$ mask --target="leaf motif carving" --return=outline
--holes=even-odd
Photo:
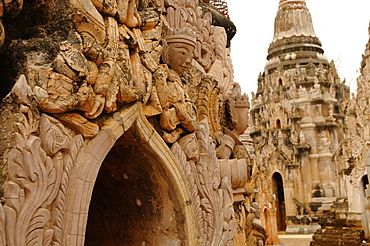
[[[227,176],[221,179],[219,166],[214,143],[210,137],[208,122],[206,119],[198,124],[195,141],[198,149],[198,155],[190,153],[197,153],[187,150],[194,147],[190,140],[191,136],[187,135],[174,144],[171,149],[177,158],[186,178],[187,184],[192,194],[192,203],[194,207],[198,229],[198,236],[202,238],[205,245],[217,246],[232,245],[233,236],[236,228],[234,218],[231,183]]]
[[[64,154],[62,179],[55,202],[55,212],[56,214],[53,219],[53,228],[54,232],[53,237],[53,245],[60,245],[62,242],[62,232],[63,226],[65,206],[67,193],[67,189],[70,178],[71,172],[73,171],[75,159],[79,150],[84,142],[82,135],[78,135],[74,137],[69,143]]]
[[[0,245],[6,245],[6,236],[5,219],[5,212],[3,207],[0,203]]]
[[[70,137],[60,123],[53,118],[46,115],[41,116],[41,125],[36,118],[29,107],[25,105],[21,105],[19,115],[18,132],[16,132],[16,145],[7,153],[7,159],[9,178],[5,185],[4,196],[6,202],[0,209],[0,234],[4,227],[6,231],[5,236],[0,238],[0,242],[6,240],[6,245],[13,246],[44,245],[51,245],[54,232],[50,226],[51,212],[49,209],[57,196],[60,185],[63,179],[64,154],[62,152],[68,145],[70,141]],[[40,125],[41,139],[34,135]],[[5,222],[1,219],[5,217]],[[6,222],[6,229],[4,225]]]
[[[195,164],[192,160],[188,162],[185,154],[178,143],[174,143],[172,147],[171,146],[171,150],[177,158],[179,162],[186,180],[187,187],[190,189],[192,202],[195,212],[196,220],[199,236],[200,237],[205,239],[205,235],[204,230],[202,224],[202,210],[200,206],[200,199],[198,193],[198,189],[195,181],[194,174]]]

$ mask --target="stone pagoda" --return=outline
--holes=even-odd
[[[317,220],[327,212],[345,195],[345,185],[339,171],[345,168],[346,162],[341,154],[342,150],[341,144],[345,138],[344,105],[344,99],[349,98],[349,88],[340,80],[333,62],[329,62],[325,56],[320,40],[315,33],[310,13],[305,1],[281,0],[275,20],[274,36],[268,50],[267,61],[264,71],[258,78],[258,88],[256,93],[252,95],[251,119],[253,123],[251,134],[255,148],[255,163],[253,169],[252,177],[259,193],[256,199],[263,211],[262,216],[267,223],[266,227],[273,236],[278,231],[285,231],[289,233],[311,233],[320,227]]]
[[[148,245],[199,246],[264,245],[267,237],[266,229],[261,225],[259,207],[253,200],[255,194],[250,175],[252,166],[249,153],[240,137],[248,127],[249,98],[241,92],[239,84],[233,81],[233,68],[230,56],[230,41],[237,29],[227,16],[227,1],[173,0],[61,0],[24,2],[20,0],[0,1],[0,99],[0,245],[17,246],[44,245],[62,246],[103,245]]]

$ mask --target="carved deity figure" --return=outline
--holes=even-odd
[[[286,91],[287,98],[288,100],[297,99],[299,97],[298,92],[298,90],[296,84],[294,80],[292,80],[291,83],[292,83],[287,92]]]
[[[322,96],[321,89],[319,88],[321,88],[320,84],[319,84],[317,79],[316,78],[314,85],[310,90],[311,99],[312,98],[321,98]]]
[[[335,120],[334,115],[334,107],[333,105],[329,105],[328,112],[328,121],[333,121]]]
[[[313,79],[316,75],[316,67],[312,61],[313,60],[310,60],[306,67],[306,78],[309,79]]]
[[[330,152],[329,148],[331,143],[328,140],[327,136],[325,131],[321,131],[320,136],[320,142],[319,149],[318,147],[319,152],[324,153],[328,153]]]
[[[155,72],[154,77],[157,88],[158,98],[163,111],[160,116],[160,127],[164,130],[163,137],[167,143],[172,143],[176,141],[184,131],[190,132],[194,132],[196,128],[196,114],[189,97],[186,92],[180,76],[182,74],[190,67],[195,47],[195,39],[185,34],[168,35],[163,41],[163,49],[162,60],[169,66],[163,65]]]
[[[319,80],[320,81],[326,81],[326,70],[325,70],[323,65],[321,62],[316,70],[317,70],[317,77]]]
[[[309,97],[307,90],[305,87],[300,86],[298,90],[298,94],[300,99],[308,99]]]
[[[296,64],[296,68],[294,76],[294,80],[298,82],[303,81],[305,77],[304,75],[301,67],[300,64]]]

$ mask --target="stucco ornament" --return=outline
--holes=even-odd
[[[12,93],[16,95],[24,103],[20,104],[18,130],[16,134],[16,145],[7,153],[7,159],[9,179],[5,184],[4,197],[6,201],[0,210],[2,226],[5,218],[6,228],[2,228],[1,239],[4,245],[33,245],[42,243],[44,245],[58,244],[63,221],[62,216],[63,207],[61,203],[65,202],[61,196],[65,189],[69,177],[64,175],[68,170],[82,142],[82,136],[75,137],[57,120],[43,113],[39,120],[32,109],[31,101],[34,96],[26,82],[23,76],[18,81],[22,86],[15,85]],[[34,136],[40,123],[40,137]],[[54,210],[49,209],[54,206]]]
[[[234,211],[232,207],[233,201],[231,186],[230,174],[221,175],[220,168],[216,156],[215,147],[212,140],[209,136],[209,129],[207,120],[203,120],[198,125],[196,132],[185,136],[172,146],[171,150],[179,160],[185,176],[186,176],[187,184],[191,190],[193,206],[195,211],[198,235],[202,240],[205,245],[233,245],[233,238],[236,228],[236,222],[234,218]]]
[[[22,47],[35,46],[38,55],[25,51],[25,61],[18,62],[23,72],[10,95],[12,109],[17,117],[15,139],[4,155],[7,177],[4,193],[4,205],[0,205],[0,244],[12,246],[39,245],[84,245],[89,207],[95,183],[105,157],[115,144],[127,144],[132,133],[143,137],[134,144],[143,145],[143,151],[158,153],[159,165],[169,173],[168,177],[176,189],[180,187],[173,200],[183,208],[174,210],[186,223],[184,231],[180,231],[174,240],[192,246],[196,227],[200,245],[232,245],[236,227],[233,205],[234,200],[232,188],[244,186],[247,175],[245,162],[233,161],[236,172],[222,172],[216,153],[216,147],[212,137],[222,131],[221,117],[227,118],[228,114],[220,114],[220,104],[232,96],[237,85],[232,80],[232,69],[225,31],[220,27],[215,28],[212,24],[212,14],[203,12],[197,0],[178,1],[94,0],[68,0],[68,9],[55,11],[65,24],[63,31],[54,23],[48,23],[52,35],[20,42]],[[247,113],[246,100],[238,91],[232,129],[237,136],[245,130],[245,120],[237,115]],[[48,54],[42,46],[44,39],[52,44],[52,50]],[[137,207],[144,206],[142,202],[136,202]],[[177,170],[180,164],[184,175]],[[172,223],[180,223],[176,216]],[[232,179],[235,173],[241,177]],[[56,6],[63,1],[55,0]],[[45,0],[45,8],[50,7]],[[127,132],[126,138],[120,138]]]

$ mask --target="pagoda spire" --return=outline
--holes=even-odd
[[[279,9],[277,15],[275,19],[275,29],[273,41],[279,40],[279,39],[297,36],[316,37],[313,26],[312,21],[311,15],[306,5],[305,1],[281,0],[279,5]]]
[[[275,20],[274,33],[273,40],[269,48],[267,57],[268,61],[266,65],[267,69],[276,67],[278,63],[282,62],[284,66],[288,63],[306,63],[311,59],[316,63],[327,63],[327,58],[323,55],[324,51],[320,41],[316,35],[314,29],[311,15],[305,1],[303,0],[279,0],[279,8]]]

